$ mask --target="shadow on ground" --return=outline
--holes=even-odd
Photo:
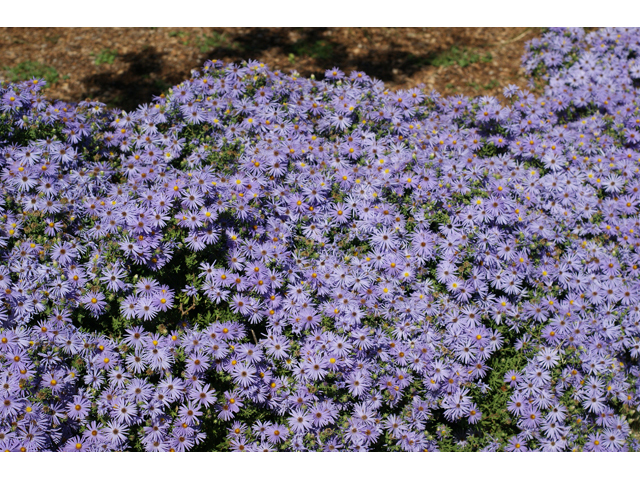
[[[380,50],[370,49],[359,55],[348,52],[346,47],[331,35],[325,35],[327,28],[295,28],[296,40],[292,40],[287,29],[253,28],[246,32],[234,34],[227,31],[221,33],[214,29],[207,35],[189,39],[200,52],[200,63],[196,65],[186,65],[182,71],[166,68],[164,56],[151,45],[137,53],[124,55],[119,58],[128,66],[117,73],[110,72],[91,75],[83,79],[83,96],[91,98],[100,98],[110,106],[131,110],[143,103],[151,102],[154,96],[189,77],[191,68],[201,67],[203,60],[219,58],[231,63],[251,59],[262,60],[275,54],[289,59],[289,65],[278,67],[285,72],[295,68],[303,77],[313,74],[318,78],[323,78],[325,70],[338,66],[346,72],[353,70],[364,71],[370,76],[386,82],[393,81],[399,71],[409,77],[426,66],[433,65],[444,49],[438,47],[420,55],[396,44],[392,37]],[[359,29],[361,34],[367,38],[367,29]]]

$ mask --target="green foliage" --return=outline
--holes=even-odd
[[[197,38],[196,44],[201,53],[207,53],[213,50],[223,47],[230,47],[236,49],[241,49],[240,45],[235,42],[230,42],[227,38],[225,34],[214,31],[209,35],[204,35]]]
[[[454,45],[448,50],[441,52],[429,61],[430,64],[437,67],[448,67],[456,64],[463,68],[474,63],[482,62],[487,63],[492,61],[492,55],[489,53],[482,55],[476,52],[470,51],[465,48],[461,49]]]
[[[504,375],[510,370],[520,371],[528,362],[527,355],[521,351],[517,351],[511,342],[515,336],[507,334],[508,329],[503,326],[498,328],[505,336],[505,345],[486,363],[490,370],[486,378],[486,382],[490,390],[490,394],[484,394],[477,388],[474,392],[474,399],[483,413],[483,417],[478,424],[478,432],[488,432],[493,438],[504,440],[514,435],[519,431],[513,419],[507,410],[507,403],[514,390],[504,383]]]
[[[320,60],[327,60],[331,59],[334,53],[334,48],[332,44],[325,40],[310,41],[305,39],[306,40],[300,40],[294,43],[291,48],[293,52],[296,56],[305,56]]]
[[[181,43],[185,46],[189,44],[189,39],[188,41],[189,34],[186,32],[179,30],[175,31],[172,31],[168,33],[169,37],[176,37],[181,40]]]
[[[500,85],[498,81],[499,80],[493,79],[491,81],[486,84],[479,84],[476,82],[469,82],[468,85],[473,88],[476,92],[480,91],[482,89],[486,90],[490,90],[499,86]]]
[[[94,62],[95,65],[108,64],[113,64],[118,55],[118,50],[104,49],[95,57]]]
[[[474,385],[471,389],[472,398],[482,413],[482,419],[475,425],[469,425],[467,421],[462,421],[453,428],[448,422],[437,413],[434,418],[436,425],[440,419],[441,424],[437,429],[440,433],[438,437],[438,446],[441,451],[458,452],[468,452],[481,450],[494,440],[502,443],[520,431],[513,416],[507,411],[507,403],[514,390],[504,382],[504,375],[510,370],[520,371],[523,367],[527,365],[533,352],[515,349],[514,345],[518,335],[503,324],[499,325],[489,318],[484,318],[483,323],[502,335],[504,342],[503,346],[487,361],[488,375],[483,379],[488,388],[483,392],[479,387]]]
[[[2,113],[0,116],[0,138],[9,140],[13,143],[23,146],[28,145],[30,141],[34,141],[43,138],[52,138],[56,139],[62,137],[62,129],[59,124],[47,125],[41,122],[29,126],[29,128],[17,128],[5,120],[10,117],[8,113]]]
[[[189,35],[186,32],[179,30],[175,31],[172,31],[168,33],[168,36],[174,38],[172,37],[177,37],[181,39]]]
[[[16,67],[5,68],[5,73],[9,81],[14,82],[29,80],[33,78],[44,78],[49,85],[55,84],[59,79],[59,73],[54,67],[43,64],[44,63],[29,61],[24,61],[15,66]]]
[[[496,146],[493,142],[485,142],[480,149],[476,153],[479,158],[487,158],[496,156],[501,153],[504,153],[505,148]]]

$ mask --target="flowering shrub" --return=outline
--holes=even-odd
[[[640,30],[610,29],[585,34],[581,29],[553,29],[529,45],[523,61],[532,78],[546,83],[541,97],[508,85],[506,107],[491,97],[442,97],[415,89],[393,92],[361,72],[327,71],[324,81],[283,74],[253,60],[236,66],[210,60],[188,80],[133,112],[108,110],[96,101],[72,105],[44,100],[39,79],[0,87],[0,302],[0,449],[29,451],[342,450],[507,450],[638,450],[638,356],[640,352],[640,172],[638,91]]]

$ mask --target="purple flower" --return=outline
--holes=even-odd
[[[81,420],[85,418],[89,413],[91,403],[89,399],[80,395],[76,395],[73,399],[68,405],[67,410],[67,414],[69,418],[76,420]]]
[[[266,429],[266,436],[269,441],[275,444],[281,443],[287,440],[289,433],[288,429],[285,425],[275,424]]]

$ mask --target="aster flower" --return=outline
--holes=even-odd
[[[63,225],[62,223],[52,218],[49,218],[45,219],[45,234],[52,237],[57,235],[60,230],[62,229]]]
[[[75,257],[76,253],[76,249],[72,247],[72,245],[67,242],[62,243],[58,244],[51,250],[51,257],[62,265],[66,265],[70,263]]]
[[[3,419],[14,418],[21,411],[24,401],[24,400],[18,397],[12,396],[6,396],[0,400],[0,414]]]
[[[41,121],[62,128],[64,141],[44,137],[23,145],[13,133],[0,149],[0,175],[7,190],[0,200],[0,247],[8,249],[0,267],[0,350],[12,379],[1,396],[14,399],[16,381],[48,389],[62,398],[58,404],[42,399],[27,404],[33,415],[46,402],[55,426],[76,415],[70,406],[85,386],[95,396],[102,425],[119,415],[113,406],[137,409],[126,422],[145,450],[189,450],[202,440],[194,421],[172,424],[163,412],[173,401],[207,406],[218,401],[203,379],[213,370],[230,378],[233,385],[215,412],[229,420],[248,404],[259,405],[278,418],[261,426],[260,443],[247,440],[248,432],[232,433],[234,449],[330,449],[367,450],[380,434],[370,419],[374,413],[404,451],[435,449],[431,416],[436,404],[444,410],[443,436],[453,427],[461,433],[460,449],[480,413],[462,387],[470,384],[485,397],[497,394],[484,380],[498,350],[513,344],[519,369],[507,371],[503,379],[512,390],[506,409],[524,430],[520,436],[487,448],[562,450],[595,426],[603,434],[584,448],[632,449],[626,424],[616,420],[615,399],[633,409],[639,398],[633,391],[639,311],[634,302],[638,239],[633,199],[640,194],[631,130],[637,127],[631,95],[627,53],[638,35],[634,29],[593,32],[588,37],[578,29],[552,29],[526,51],[525,66],[545,65],[550,83],[541,97],[509,87],[510,108],[489,97],[444,99],[435,93],[393,92],[362,74],[327,71],[331,80],[320,82],[274,72],[257,62],[228,66],[212,61],[171,93],[133,111],[110,113],[93,101],[74,106],[39,100],[37,88],[19,84],[0,88],[0,96],[17,93],[21,112],[9,108],[4,115],[12,133]],[[214,314],[202,332],[185,318],[170,334],[151,334],[137,327],[115,341],[73,327],[78,307],[100,314],[108,301],[97,285],[119,294],[121,320],[156,319],[172,309],[178,277],[160,280],[173,255],[190,251],[225,265],[203,265],[201,278],[184,288],[198,313],[210,300],[218,308],[228,303],[238,320],[221,322]],[[38,429],[19,425],[6,447],[36,449],[74,448],[77,432],[51,429],[44,444]],[[325,404],[322,391],[302,392],[301,383],[335,377],[344,394]],[[339,412],[354,412],[348,427],[337,422],[334,435],[312,446],[303,434],[333,424]],[[126,439],[94,441],[83,433],[81,449],[127,449]],[[129,287],[123,259],[152,273]],[[566,390],[588,413],[567,423]],[[295,435],[289,442],[269,437],[267,430],[286,421]],[[564,115],[570,105],[590,106],[615,118],[610,129],[602,113]],[[226,153],[231,141],[240,154],[222,167],[209,161]],[[93,132],[100,132],[91,162],[81,164]],[[55,238],[53,244],[26,237],[34,227]],[[198,123],[208,135],[191,139],[185,126]],[[83,360],[89,371],[81,376],[66,366]],[[186,170],[174,164],[190,141]],[[509,343],[486,322],[508,327]],[[147,368],[163,377],[156,381],[141,381]],[[416,397],[415,385],[423,385],[426,400]],[[490,146],[509,153],[479,154]],[[159,429],[143,430],[148,419]],[[544,168],[530,166],[536,157]]]
[[[192,425],[198,422],[198,418],[203,414],[198,405],[193,405],[190,401],[185,405],[181,406],[178,412],[178,419],[182,422],[188,425]]]
[[[219,405],[219,412],[218,417],[224,420],[228,420],[234,417],[234,416],[244,404],[242,401],[233,394],[229,392],[224,392],[226,403]]]
[[[89,414],[89,410],[91,403],[89,399],[80,395],[75,395],[73,401],[68,404],[67,411],[67,416],[72,419],[77,420],[82,420]]]
[[[106,438],[103,433],[103,427],[95,421],[91,421],[87,426],[82,435],[82,440],[87,443],[94,444],[99,444],[103,442],[106,442]]]
[[[81,297],[80,302],[91,312],[93,316],[98,317],[104,310],[105,305],[106,307],[105,296],[100,292],[95,293],[88,293]]]
[[[104,435],[109,442],[117,448],[121,448],[127,439],[128,427],[116,421],[109,421],[103,431]]]
[[[145,381],[138,378],[133,378],[126,389],[128,395],[131,396],[136,403],[140,402],[144,402],[150,399],[152,393],[152,389],[150,385]]]
[[[103,282],[107,283],[107,288],[112,291],[116,292],[125,288],[125,283],[121,280],[126,276],[126,271],[118,265],[114,265],[111,269],[105,269],[104,274],[100,279]]]
[[[149,297],[143,297],[138,299],[135,308],[135,316],[145,321],[152,320],[157,314],[161,310],[154,303],[154,299]]]
[[[510,452],[523,452],[528,451],[527,445],[525,441],[517,436],[513,437],[509,440],[507,447],[506,445],[505,451]]]
[[[172,308],[174,303],[174,293],[169,287],[165,285],[161,285],[156,293],[154,297],[153,305],[158,309],[163,312],[168,310]]]
[[[191,399],[206,407],[215,403],[216,397],[214,396],[215,390],[210,389],[210,387],[206,386],[192,388],[189,394]]]
[[[312,419],[311,415],[299,408],[291,411],[291,416],[288,420],[289,425],[293,431],[299,433],[304,432],[310,429],[312,424]]]
[[[275,444],[281,443],[287,440],[289,433],[288,429],[285,425],[275,424],[270,426],[266,430],[266,436],[269,441]]]

